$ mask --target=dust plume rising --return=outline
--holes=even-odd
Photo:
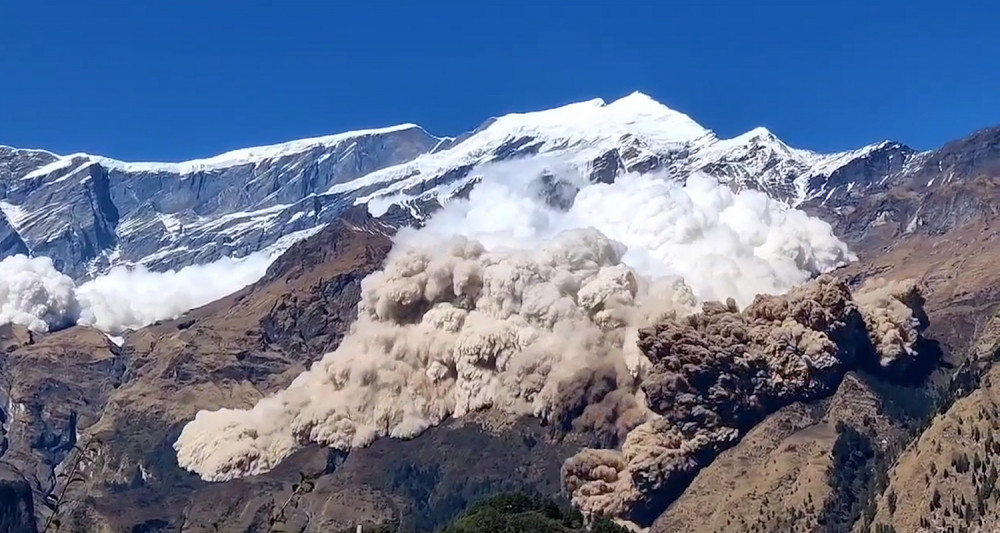
[[[616,397],[632,399],[644,362],[635,345],[628,342],[646,317],[691,310],[696,298],[681,284],[651,285],[620,261],[625,248],[593,229],[568,230],[534,250],[486,250],[479,241],[454,236],[432,247],[398,247],[391,253],[384,270],[365,279],[358,320],[340,346],[297,378],[288,389],[262,401],[251,410],[202,411],[184,429],[176,444],[180,464],[211,480],[223,480],[268,470],[305,443],[313,442],[345,450],[369,444],[375,437],[413,437],[448,418],[490,407],[551,420],[574,420],[588,406]],[[622,416],[641,423],[646,409],[634,399]]]
[[[723,450],[731,446],[764,417],[792,402],[818,399],[834,392],[846,371],[856,368],[905,370],[905,365],[917,363],[923,301],[916,283],[875,280],[860,289],[855,299],[845,284],[832,276],[822,276],[782,295],[762,295],[742,311],[731,300],[726,304],[707,302],[700,313],[666,319],[640,332],[639,346],[650,362],[641,384],[650,412],[647,420],[627,435],[620,451],[586,449],[566,461],[562,469],[563,485],[575,505],[588,516],[608,516],[646,526],[657,517],[695,474]]]
[[[252,408],[200,411],[174,443],[180,465],[207,480],[219,481],[268,471],[297,449],[312,442],[345,450],[366,445],[379,437],[411,438],[449,418],[486,408],[535,416],[553,424],[606,436],[608,443],[633,438],[634,430],[657,418],[642,387],[654,365],[639,346],[641,328],[691,315],[705,298],[731,295],[733,306],[749,304],[760,292],[780,292],[854,258],[826,224],[751,191],[736,193],[700,175],[681,183],[656,175],[626,175],[609,185],[589,183],[575,167],[532,160],[478,169],[483,179],[466,200],[450,202],[421,229],[401,231],[384,267],[364,281],[358,319],[340,346],[301,375],[285,390],[264,399]]]

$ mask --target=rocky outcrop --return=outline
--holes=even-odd
[[[20,149],[0,145],[0,197],[5,196],[8,189],[12,186],[11,181],[34,170],[57,160],[59,156],[43,150]]]
[[[1000,212],[997,192],[1000,188],[1000,128],[989,128],[952,142],[935,151],[915,153],[899,145],[889,144],[865,158],[856,159],[830,176],[839,182],[830,197],[817,197],[807,202],[803,207],[833,224],[837,233],[851,243],[855,249],[884,250],[903,237],[909,235],[940,236],[967,225],[995,218]],[[860,182],[869,183],[867,187],[857,186]],[[844,180],[848,182],[846,186],[838,184]]]
[[[21,254],[27,254],[28,250],[25,244],[9,221],[5,214],[0,211],[0,256],[7,256]]]

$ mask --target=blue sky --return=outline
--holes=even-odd
[[[774,2],[769,0],[696,2],[444,1],[381,1],[147,0],[8,0],[0,8],[0,144],[45,148],[62,153],[85,151],[131,160],[183,160],[240,147],[412,121],[439,135],[456,134],[472,128],[493,114],[540,109],[598,96],[610,100],[638,89],[727,137],[763,124],[794,146],[823,150],[847,149],[889,137],[923,149],[1000,121],[1000,38],[995,37],[1000,8],[985,2],[876,1]]]

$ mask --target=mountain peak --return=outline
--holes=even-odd
[[[653,105],[658,106],[664,106],[649,95],[640,91],[633,91],[633,92],[615,101],[616,102],[633,102],[637,104]]]
[[[611,103],[606,106],[609,110],[613,110],[614,114],[630,124],[642,122],[661,130],[672,130],[675,137],[683,137],[687,140],[692,140],[706,135],[711,132],[684,113],[675,110],[665,105],[644,93],[636,91]]]
[[[0,149],[0,194],[14,229],[32,253],[51,256],[65,263],[74,276],[86,275],[93,261],[138,262],[154,268],[172,268],[229,254],[252,253],[283,238],[328,223],[346,205],[403,206],[417,219],[472,185],[477,165],[541,155],[579,166],[595,179],[610,180],[622,172],[660,170],[675,177],[701,170],[739,189],[756,189],[793,204],[822,191],[827,176],[865,153],[823,154],[791,148],[762,126],[731,139],[721,139],[683,113],[666,106],[639,90],[615,100],[590,99],[546,110],[507,114],[487,121],[474,131],[453,139],[434,137],[413,123],[230,151],[216,156],[177,163],[130,163],[85,154],[4,156]],[[96,235],[79,237],[65,228],[86,227],[92,217],[105,220],[122,247],[93,250],[77,243],[76,239],[98,240]],[[78,212],[60,207],[89,201],[94,175],[105,181],[98,189],[111,191],[102,206],[116,203],[117,216]],[[205,171],[207,180],[191,180],[190,175]]]
[[[745,134],[744,135],[749,138],[770,137],[776,137],[770,130],[765,127],[759,126],[752,129]]]

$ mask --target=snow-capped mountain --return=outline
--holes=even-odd
[[[158,270],[211,261],[225,255],[241,256],[315,231],[355,204],[368,203],[374,212],[417,218],[475,183],[477,165],[544,154],[561,157],[585,169],[590,180],[609,182],[622,172],[660,170],[678,178],[700,169],[737,189],[754,188],[791,204],[831,201],[875,187],[902,171],[919,154],[899,143],[885,142],[844,153],[823,154],[792,148],[762,127],[731,139],[721,139],[686,115],[673,110],[638,92],[610,103],[597,99],[543,111],[492,118],[474,131],[457,138],[437,137],[411,124],[238,150],[209,158],[179,163],[129,163],[87,154],[60,156],[43,151],[0,147],[0,257],[25,252],[52,257],[60,269],[79,279],[118,263],[141,263]]]

